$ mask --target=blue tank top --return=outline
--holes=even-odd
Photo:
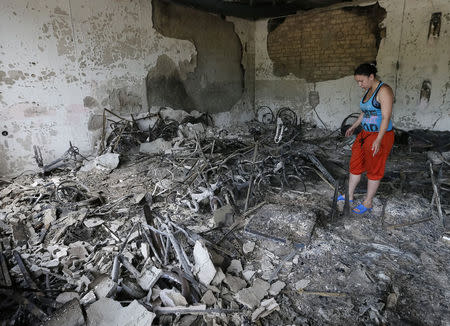
[[[372,95],[370,99],[366,99],[366,102],[363,102],[367,95],[369,90],[365,93],[364,97],[360,100],[360,108],[364,115],[362,122],[362,126],[365,131],[372,132],[378,132],[382,121],[382,117],[381,106],[379,102],[375,99],[380,88],[384,84],[381,81],[380,83],[375,91]],[[387,131],[392,130],[392,122],[390,119]]]

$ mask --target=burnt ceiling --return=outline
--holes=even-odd
[[[351,0],[165,0],[167,1],[178,4],[225,16],[231,16],[254,20],[262,18],[267,18],[294,14],[300,10],[309,10],[314,8],[323,7],[338,3],[347,2],[351,2]]]

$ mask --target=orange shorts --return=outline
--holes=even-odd
[[[350,162],[350,173],[357,175],[367,172],[367,178],[371,180],[379,180],[383,178],[384,174],[386,161],[392,148],[394,141],[394,131],[387,131],[384,135],[381,142],[380,148],[377,154],[373,157],[372,144],[378,136],[378,132],[368,132],[363,129],[358,135],[352,147],[352,154]]]

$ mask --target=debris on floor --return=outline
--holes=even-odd
[[[59,161],[44,165],[38,146],[34,148],[41,173],[0,180],[0,282],[2,322],[9,325],[157,325],[238,325],[254,323],[261,325],[311,325],[334,324],[394,325],[411,324],[444,325],[450,323],[448,304],[449,278],[448,216],[450,212],[449,152],[412,152],[409,145],[396,144],[372,211],[363,216],[345,215],[342,207],[334,202],[335,186],[342,193],[349,159],[348,140],[324,130],[299,123],[294,112],[286,108],[275,114],[265,108],[258,110],[257,118],[246,127],[234,130],[217,130],[208,115],[163,108],[144,117],[127,119],[105,110],[103,135],[97,158],[83,157],[73,144]],[[357,187],[356,202],[362,200],[365,186]]]

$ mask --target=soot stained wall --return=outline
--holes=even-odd
[[[153,3],[153,18],[154,28],[163,35],[167,37],[189,40],[195,44],[197,52],[195,71],[186,73],[184,77],[179,71],[176,66],[168,57],[162,56],[158,59],[157,66],[150,71],[147,77],[147,95],[149,105],[163,105],[190,110],[195,109],[202,112],[214,113],[228,111],[241,98],[244,88],[244,79],[243,70],[241,65],[242,49],[240,41],[234,30],[233,23],[227,22],[218,16],[156,0]]]
[[[337,79],[345,76],[352,75],[355,67],[360,63],[374,61],[377,54],[382,32],[379,28],[379,24],[385,16],[386,11],[377,4],[371,6],[346,8],[338,10],[319,12],[309,12],[299,15],[288,17],[281,23],[273,20],[268,23],[269,31],[267,42],[268,55],[274,63],[274,76],[285,76],[290,73],[309,82],[313,82]]]

